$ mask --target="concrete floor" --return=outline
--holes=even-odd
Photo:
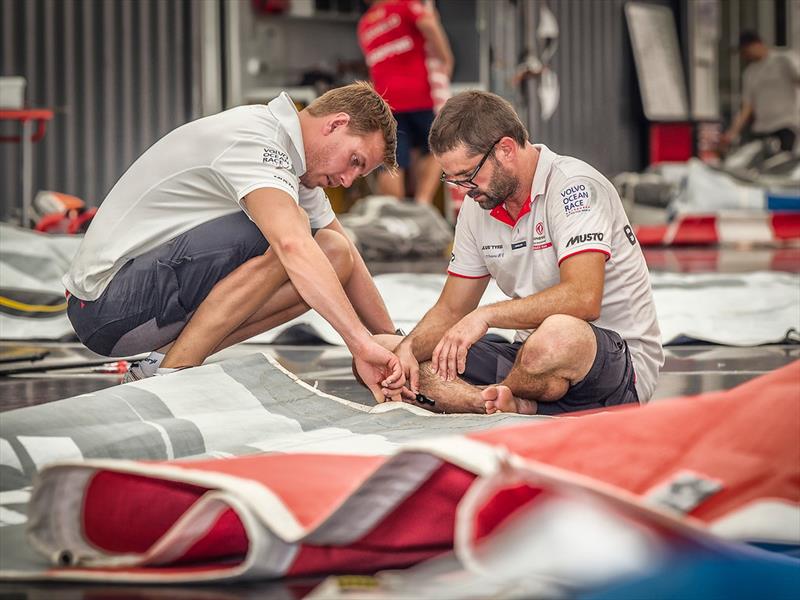
[[[89,352],[79,344],[37,343],[0,343],[0,412],[53,401],[115,385],[121,380],[121,374],[99,372],[97,367],[108,360]],[[750,379],[800,359],[800,345],[776,345],[747,348],[727,347],[705,344],[676,346],[666,348],[666,360],[654,397],[655,402],[677,396],[731,388]],[[174,588],[145,587],[111,588],[104,586],[85,586],[0,584],[0,598],[131,598],[175,598],[180,597],[227,598],[302,597],[313,588],[314,582],[281,582],[274,584],[253,584],[219,587]],[[365,403],[372,403],[371,395],[354,382],[350,369],[350,356],[345,348],[332,346],[283,346],[240,344],[209,359],[214,361],[255,352],[265,352],[277,358],[280,363],[306,381],[329,393]],[[674,272],[746,272],[760,270],[800,272],[800,248],[777,250],[748,248],[723,250],[707,249],[649,250],[645,253],[651,270]],[[445,259],[434,259],[369,264],[373,274],[392,272],[442,272],[446,265]]]

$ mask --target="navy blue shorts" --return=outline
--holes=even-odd
[[[69,297],[67,314],[81,342],[94,352],[106,356],[128,356],[154,350],[174,341],[195,311],[217,283],[248,260],[265,253],[269,245],[260,230],[243,212],[239,211],[199,225],[150,251],[127,262],[113,278],[100,297],[94,301],[83,301],[73,296]]]
[[[435,115],[432,110],[424,110],[422,111],[401,112],[393,113],[397,123],[397,140],[396,159],[400,168],[406,170],[410,168],[410,156],[412,148],[419,148],[423,154],[429,154],[428,137]]]
[[[635,387],[635,375],[627,343],[614,331],[597,327],[589,323],[597,339],[597,353],[590,371],[582,381],[570,387],[564,397],[552,402],[538,402],[537,414],[554,415],[577,411],[601,408],[622,404],[639,402]],[[497,336],[485,336],[473,345],[468,352],[465,370],[461,378],[474,385],[490,385],[501,383],[509,373],[523,344],[519,342],[495,341]]]

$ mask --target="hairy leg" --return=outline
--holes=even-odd
[[[433,372],[430,360],[419,364],[419,387],[420,393],[429,399],[435,401],[433,405],[419,403],[413,400],[405,400],[407,403],[422,407],[434,412],[445,413],[484,413],[484,401],[481,396],[481,388],[472,385],[459,378],[452,381],[445,381]],[[403,338],[397,335],[377,335],[373,337],[377,343],[390,350],[393,351]]]
[[[528,338],[518,354],[514,365],[505,380],[499,386],[492,386],[483,391],[486,412],[490,414],[497,411],[535,414],[539,403],[557,401],[566,394],[570,387],[585,378],[594,363],[597,350],[596,338],[590,326],[584,321],[567,315],[554,315],[547,318],[537,330]]]

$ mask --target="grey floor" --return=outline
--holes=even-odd
[[[0,342],[0,411],[48,402],[116,385],[121,381],[121,375],[103,372],[106,359],[93,354],[78,344]],[[685,345],[667,347],[665,364],[654,396],[655,400],[716,390],[727,389],[800,358],[800,345],[777,345],[743,348],[708,345]],[[326,392],[358,401],[371,402],[370,395],[354,382],[350,369],[350,358],[345,348],[330,346],[287,346],[240,344],[208,359],[214,361],[255,352],[264,352],[276,357],[285,367]],[[646,257],[651,270],[675,272],[747,272],[755,270],[775,270],[800,272],[800,248],[773,250],[765,248],[729,249],[724,250],[688,248],[647,250]],[[446,266],[446,260],[432,259],[369,263],[372,274],[395,272],[442,272]]]
[[[52,401],[116,385],[120,382],[121,374],[103,373],[105,359],[89,352],[78,344],[40,343],[0,343],[0,412]],[[728,389],[800,358],[800,345],[776,345],[747,348],[726,347],[706,344],[669,347],[654,399],[659,402],[671,397]],[[100,586],[65,586],[0,584],[0,598],[131,598],[177,598],[181,597],[228,598],[301,597],[310,590],[314,582],[283,582],[276,584],[229,586],[224,588],[200,587],[186,589],[149,587],[115,588]],[[265,352],[277,358],[283,365],[306,381],[329,393],[365,403],[372,402],[371,396],[354,382],[350,369],[350,357],[345,348],[330,346],[285,346],[240,344],[209,359],[214,361],[254,352]],[[800,272],[800,248],[776,250],[752,248],[718,250],[710,249],[647,250],[646,257],[651,270],[675,272],[746,272],[758,270],[774,270]],[[370,263],[372,274],[394,272],[442,272],[447,264],[444,259]]]

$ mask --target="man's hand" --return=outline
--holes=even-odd
[[[448,330],[433,352],[431,359],[433,369],[443,380],[452,381],[465,370],[468,349],[487,332],[489,325],[482,310],[479,308],[469,313]]]
[[[373,341],[369,341],[363,348],[353,354],[356,371],[364,383],[372,393],[376,401],[380,403],[386,400],[399,400],[405,381],[405,377],[399,359],[392,353]]]
[[[401,366],[407,385],[402,391],[403,398],[409,400],[414,400],[419,392],[419,364],[411,348],[411,344],[406,342],[401,342],[394,351],[400,362]]]

